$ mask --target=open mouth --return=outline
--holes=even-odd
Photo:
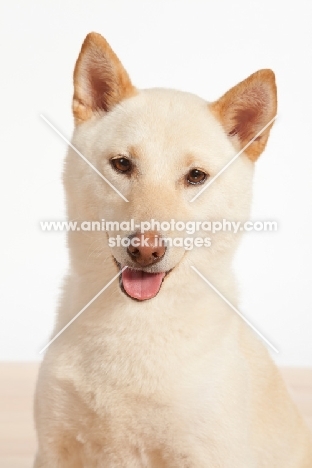
[[[160,290],[164,279],[170,271],[166,272],[155,273],[151,273],[141,270],[133,269],[128,267],[122,271],[119,282],[121,290],[129,297],[132,299],[142,301],[154,298]],[[121,270],[121,265],[115,260],[115,261]]]
[[[166,275],[166,272],[156,273],[149,273],[142,270],[137,270],[126,268],[121,275],[122,286],[125,293],[133,299],[136,299],[141,301],[151,299],[157,295],[161,287],[163,281]]]

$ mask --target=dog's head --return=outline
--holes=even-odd
[[[137,90],[132,84],[126,71],[104,38],[92,32],[86,38],[75,67],[73,110],[76,126],[72,143],[93,167],[80,159],[70,148],[65,175],[70,218],[101,222],[105,229],[100,238],[107,259],[112,258],[119,269],[127,267],[122,274],[121,288],[129,297],[140,300],[150,299],[157,294],[166,275],[186,261],[212,257],[232,250],[236,240],[232,232],[220,232],[213,234],[204,228],[203,222],[226,220],[246,221],[250,205],[253,164],[265,147],[276,111],[276,90],[273,71],[260,70],[233,88],[217,101],[210,103],[189,93],[163,89]],[[85,255],[90,255],[90,249],[99,233],[88,232],[80,242],[86,242]],[[241,155],[231,164],[233,157],[241,151]]]

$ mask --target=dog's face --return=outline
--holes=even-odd
[[[208,262],[209,256],[232,249],[235,243],[233,233],[219,232],[213,236],[203,230],[201,222],[223,220],[245,221],[248,216],[251,194],[253,163],[265,146],[269,133],[270,126],[249,146],[245,153],[226,169],[197,199],[193,199],[276,114],[276,94],[273,72],[266,70],[258,72],[231,90],[218,101],[210,104],[194,95],[171,90],[156,89],[139,91],[133,87],[127,74],[106,41],[100,36],[93,33],[87,37],[76,65],[75,74],[74,116],[77,124],[72,143],[113,186],[115,190],[70,150],[68,160],[76,159],[70,165],[70,174],[65,175],[69,206],[69,215],[84,220],[118,221],[119,225],[109,226],[102,235],[103,244],[119,268],[129,267],[122,272],[121,289],[131,298],[140,300],[151,299],[157,294],[167,273],[172,271],[182,262],[206,255]],[[195,238],[202,238],[195,244],[203,246],[190,248]],[[73,181],[79,181],[79,187],[73,188]],[[183,223],[188,229],[180,230]],[[120,243],[121,238],[128,242]]]

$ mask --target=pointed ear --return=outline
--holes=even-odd
[[[118,58],[104,38],[100,35],[96,33],[90,33],[86,37],[81,49],[74,71],[74,86],[73,111],[75,123],[79,124],[89,119],[98,111],[108,111],[125,98],[135,95],[136,91],[132,84],[128,75]]]
[[[213,113],[221,123],[227,134],[233,141],[234,145],[240,150],[244,148],[276,115],[277,107],[277,97],[274,73],[268,69],[264,69],[257,72],[248,77],[248,78],[231,89],[217,101],[209,105]],[[245,152],[252,161],[256,160],[265,148],[273,122],[249,145]]]

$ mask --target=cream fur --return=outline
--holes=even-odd
[[[117,280],[48,348],[39,375],[35,406],[39,446],[34,468],[274,468],[312,468],[312,452],[310,435],[289,396],[277,369],[264,346],[234,312],[189,267],[195,266],[237,307],[238,296],[231,263],[239,237],[229,233],[219,233],[212,237],[212,247],[187,251],[177,248],[168,249],[164,259],[146,270],[155,272],[173,270],[165,279],[158,295],[151,300],[138,302],[122,294]],[[193,166],[207,170],[211,176],[217,173],[235,153],[238,142],[233,143],[222,126],[222,121],[205,101],[193,95],[171,90],[154,89],[133,92],[133,96],[126,96],[107,110],[85,108],[84,96],[79,95],[79,119],[87,115],[86,121],[77,124],[72,142],[128,199],[127,204],[69,148],[64,175],[69,219],[81,220],[148,220],[152,218],[163,220],[248,219],[252,188],[253,162],[244,154],[193,203],[188,202],[202,186],[186,187],[182,180],[189,168],[187,162],[190,155],[194,161]],[[66,279],[53,336],[119,271],[112,257],[120,263],[132,265],[124,248],[109,249],[106,234],[101,232],[75,232],[68,235],[70,270]],[[121,176],[110,167],[109,160],[113,155],[126,155],[135,161],[138,171],[134,177]],[[88,67],[82,54],[79,59],[85,74]],[[85,47],[95,47],[91,39]]]

